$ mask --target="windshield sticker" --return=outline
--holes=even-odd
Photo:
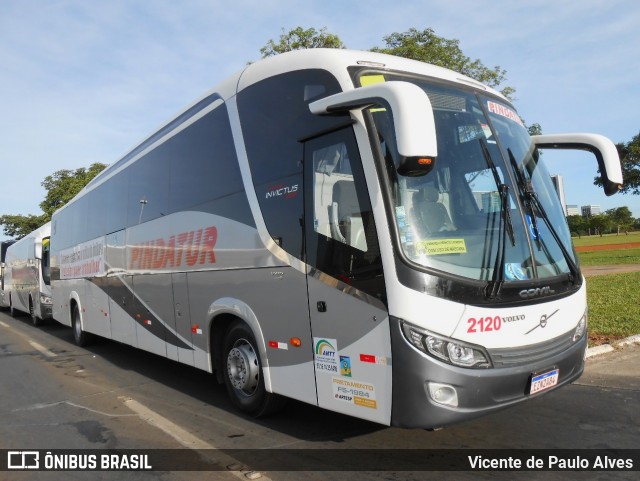
[[[487,139],[491,138],[493,134],[488,124],[484,123],[482,123],[481,126],[481,128],[484,134]]]
[[[360,82],[362,88],[367,86],[385,82],[384,75],[365,75],[360,77]],[[376,112],[384,112],[387,110],[383,107],[375,107],[368,110],[373,113]]]
[[[384,75],[366,75],[360,77],[360,83],[362,87],[374,84],[380,83],[384,83],[385,81]]]
[[[501,116],[511,120],[524,127],[524,125],[522,121],[516,112],[509,108],[500,104],[491,101],[487,101],[487,107],[490,112]]]
[[[401,240],[402,244],[409,245],[413,242],[413,234],[407,221],[405,206],[398,206],[395,208],[396,214],[396,219]]]
[[[526,214],[526,217],[528,229],[530,236],[532,240],[539,240],[541,237],[533,221],[531,216],[528,214]]]
[[[439,239],[437,240],[427,240],[419,242],[416,245],[418,252],[428,255],[459,254],[463,254],[467,252],[465,240],[463,239]]]
[[[505,279],[511,281],[521,280],[525,280],[529,279],[525,269],[523,269],[522,265],[518,263],[506,263],[504,269]]]

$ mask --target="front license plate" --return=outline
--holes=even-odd
[[[559,369],[554,369],[554,370],[537,375],[534,375],[531,380],[530,395],[546,390],[554,386],[558,383],[559,373]]]

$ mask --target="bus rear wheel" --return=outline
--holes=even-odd
[[[77,304],[75,304],[72,313],[72,325],[75,343],[80,347],[83,347],[91,344],[94,339],[93,335],[84,331],[82,325],[79,308]]]
[[[223,356],[224,381],[228,393],[234,405],[242,411],[254,417],[263,417],[275,412],[284,406],[285,399],[279,395],[267,392],[265,388],[262,372],[262,364],[254,335],[251,330],[244,322],[237,320],[231,324],[225,336]]]

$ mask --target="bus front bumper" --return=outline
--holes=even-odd
[[[50,319],[53,317],[52,314],[52,304],[50,303],[41,303],[43,302],[39,303],[39,308],[40,314],[39,318],[44,320],[46,319]]]
[[[393,384],[391,425],[410,428],[437,428],[483,416],[523,401],[537,397],[578,379],[583,372],[587,338],[587,334],[567,348],[540,361],[520,364],[516,366],[480,369],[457,367],[438,360],[418,350],[410,344],[402,334],[401,320],[391,317],[391,332],[393,359]],[[533,376],[555,370],[559,371],[557,385],[533,395],[529,394]],[[433,398],[434,386],[444,386],[444,393],[455,394],[455,407],[437,402]]]

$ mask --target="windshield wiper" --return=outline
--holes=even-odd
[[[536,234],[535,240],[541,244],[540,233],[537,226],[535,209],[537,211],[544,222],[561,251],[570,271],[568,280],[574,284],[579,275],[578,268],[561,239],[557,231],[551,222],[545,210],[536,193],[530,180],[525,180],[523,172],[519,168],[513,153],[509,147],[508,152],[509,158],[516,175],[516,180],[522,190],[525,202],[531,214],[531,222]]]
[[[490,300],[494,300],[498,298],[504,279],[504,269],[506,253],[506,236],[509,235],[512,246],[515,246],[515,239],[509,206],[509,187],[501,181],[498,171],[492,159],[484,140],[480,137],[479,141],[484,158],[492,173],[497,187],[500,198],[500,219],[498,231],[498,243],[492,278],[485,288],[485,297]]]
[[[522,193],[523,202],[531,217],[531,223],[535,235],[534,239],[540,246],[540,237],[533,205],[532,196],[534,193],[531,183],[525,180],[523,172],[519,169],[515,158],[510,148],[506,149],[516,178],[516,182]]]

